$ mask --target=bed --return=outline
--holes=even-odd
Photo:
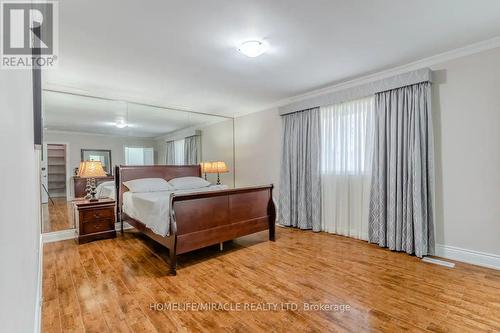
[[[136,193],[130,194],[128,188],[122,183],[132,180],[146,178],[161,178],[168,181],[174,178],[185,177],[201,177],[201,167],[197,165],[181,166],[170,166],[156,165],[154,166],[116,166],[115,171],[116,200],[117,217],[123,233],[123,224],[127,223],[155,241],[168,248],[169,252],[170,264],[169,274],[176,275],[177,263],[177,255],[261,231],[269,230],[269,240],[275,241],[275,226],[276,212],[272,197],[273,185],[230,189],[218,187],[212,187],[194,191],[178,191],[167,193]]]

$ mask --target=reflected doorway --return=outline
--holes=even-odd
[[[73,228],[71,202],[68,202],[67,194],[68,190],[67,186],[67,145],[58,143],[43,144],[43,154],[41,166],[41,190],[42,212],[42,232],[53,232]]]

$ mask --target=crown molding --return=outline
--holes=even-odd
[[[91,89],[83,89],[76,87],[50,82],[43,82],[43,91],[55,92],[79,96],[119,102],[124,102],[133,103],[167,109],[176,111],[195,112],[195,111],[184,106],[174,105],[165,105],[164,103],[157,100],[138,97],[133,94],[122,91],[106,89],[93,90]]]
[[[196,111],[188,107],[175,105],[167,105],[163,102],[158,100],[148,98],[138,97],[132,94],[124,92],[101,89],[99,91],[82,89],[75,87],[48,82],[42,83],[43,91],[68,94],[77,96],[93,98],[104,100],[127,103],[134,104],[156,108],[159,108],[173,111],[184,112],[203,115],[223,117],[224,118],[233,118],[235,117],[225,114],[211,113]],[[106,90],[106,92],[102,92]]]
[[[276,101],[254,111],[233,114],[233,115],[213,113],[201,113],[203,114],[218,116],[229,118],[238,118],[250,114],[270,110],[308,98],[357,86],[363,84],[401,74],[405,72],[432,66],[452,60],[486,51],[500,47],[500,35],[493,38],[441,53],[399,66],[376,72],[372,74],[362,75],[353,79],[341,81],[332,85]],[[179,106],[167,105],[160,101],[134,96],[125,92],[111,92],[103,93],[102,90],[96,91],[84,90],[76,87],[72,87],[49,82],[45,82],[43,85],[44,90],[54,91],[76,95],[128,102],[193,113],[200,113],[184,106]]]
[[[336,83],[332,85],[280,100],[276,102],[269,104],[265,107],[254,112],[250,112],[236,116],[239,117],[253,113],[271,110],[293,103],[301,101],[310,98],[350,88],[395,76],[411,71],[433,66],[449,61],[490,50],[500,47],[500,36],[441,53],[415,61],[371,74],[363,75],[353,79]]]
[[[55,130],[47,129],[43,131],[43,133],[52,134],[59,134],[76,135],[97,136],[109,137],[122,138],[127,138],[145,140],[150,140],[154,141],[156,137],[147,137],[133,136],[125,135],[111,134],[99,133],[87,132],[79,131],[59,130]]]

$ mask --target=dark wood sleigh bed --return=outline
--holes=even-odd
[[[162,178],[168,181],[174,178],[190,176],[201,177],[201,169],[199,165],[179,166],[170,166],[157,165],[153,166],[115,166],[115,174],[117,219],[121,224],[122,234],[124,221],[152,239],[168,248],[170,260],[170,275],[176,275],[177,255],[261,231],[269,229],[269,240],[275,241],[275,226],[276,212],[272,197],[273,185],[232,189],[186,194],[171,194],[169,203],[170,221],[170,230],[169,235],[164,237],[155,233],[144,224],[128,216],[122,211],[123,195],[129,189],[122,183],[129,180],[144,178]]]

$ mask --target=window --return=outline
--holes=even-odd
[[[184,155],[184,151],[185,139],[181,139],[179,140],[175,140],[174,143],[174,157],[175,165],[183,165],[185,164]]]
[[[104,157],[99,155],[94,155],[90,154],[89,156],[89,160],[92,161],[101,161],[99,162],[103,163]]]
[[[323,203],[321,207],[322,225],[322,230],[338,234],[361,239],[368,239],[368,208],[371,178],[371,164],[374,117],[374,97],[369,97],[328,106],[320,108],[321,144],[321,190]]]
[[[125,146],[125,165],[154,165],[154,148],[136,147],[131,147]]]
[[[370,97],[323,107],[321,107],[321,151],[322,155],[321,166],[321,170],[323,174],[352,175],[362,175],[366,173],[369,168],[371,148],[371,139],[370,135],[372,132],[374,108],[374,98]]]

